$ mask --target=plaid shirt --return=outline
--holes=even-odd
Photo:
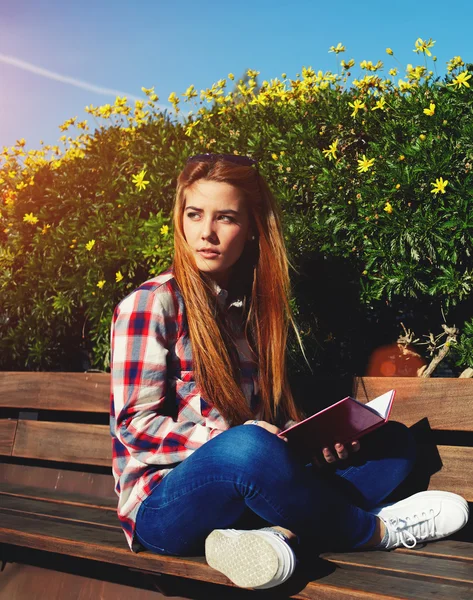
[[[116,491],[119,497],[117,512],[130,548],[135,551],[141,547],[134,540],[135,521],[141,503],[164,476],[206,442],[229,427],[222,415],[197,393],[193,373],[192,353],[184,303],[171,269],[146,282],[121,301],[114,311],[111,332],[111,416],[110,425],[113,447],[113,471]],[[247,343],[243,336],[236,340],[240,356],[242,388],[253,409],[257,403],[257,375],[255,363],[251,359]],[[226,307],[228,318],[241,319],[241,301],[237,301]],[[227,292],[217,287],[217,301],[225,307]]]

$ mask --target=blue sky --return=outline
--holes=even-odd
[[[28,148],[39,148],[40,138],[46,143],[55,143],[62,134],[57,127],[69,117],[90,118],[83,110],[87,104],[99,105],[114,102],[116,91],[131,96],[142,97],[141,86],[154,87],[164,106],[172,90],[181,95],[191,83],[198,89],[208,87],[232,71],[238,77],[249,67],[260,71],[259,81],[279,76],[284,72],[293,78],[303,66],[336,71],[336,55],[328,53],[329,47],[341,41],[348,50],[337,59],[384,61],[386,71],[397,63],[384,52],[390,46],[402,64],[423,64],[423,59],[412,51],[417,37],[436,40],[433,52],[438,58],[437,67],[439,74],[444,74],[446,61],[458,54],[467,62],[473,62],[471,27],[473,20],[473,2],[469,0],[414,2],[406,0],[383,2],[378,0],[325,2],[304,0],[240,0],[236,1],[184,0],[113,0],[16,0],[0,3],[0,146],[9,146],[22,137],[26,139]],[[64,77],[90,85],[88,90],[50,77]]]

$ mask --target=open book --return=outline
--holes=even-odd
[[[309,459],[324,447],[332,446],[336,443],[346,444],[363,436],[381,426],[388,421],[396,390],[391,390],[368,403],[364,404],[351,397],[347,397],[283,431],[279,435],[287,438],[290,445],[298,453]]]

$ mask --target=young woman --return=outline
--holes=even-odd
[[[459,496],[445,492],[422,492],[394,504],[378,506],[410,472],[414,458],[413,442],[407,428],[394,422],[350,445],[324,449],[326,468],[302,464],[279,433],[289,423],[301,419],[287,382],[285,360],[288,329],[292,322],[289,300],[288,265],[276,202],[254,161],[244,156],[207,154],[191,157],[179,177],[174,213],[175,253],[172,269],[142,284],[116,307],[112,326],[112,403],[111,426],[114,448],[113,470],[119,499],[118,514],[131,550],[143,548],[169,555],[199,555],[205,550],[207,561],[241,587],[270,588],[287,580],[294,571],[297,551],[305,542],[319,551],[365,548],[388,549],[438,539],[459,530],[468,520],[468,504]]]

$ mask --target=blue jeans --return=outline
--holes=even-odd
[[[277,525],[291,530],[304,542],[308,541],[317,551],[350,550],[362,545],[373,536],[377,519],[366,510],[378,504],[404,480],[414,464],[415,446],[410,431],[401,423],[391,422],[361,439],[361,449],[345,460],[321,469],[302,464],[284,441],[260,427],[253,425],[243,425],[232,428],[206,443],[171,471],[152,491],[151,495],[143,501],[138,511],[135,538],[146,548],[157,553],[182,556],[203,554],[204,542],[208,534],[215,528],[233,528],[246,529]]]

